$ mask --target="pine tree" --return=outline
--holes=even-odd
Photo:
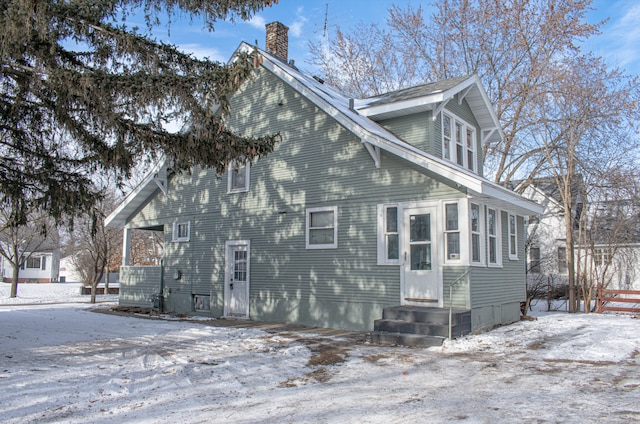
[[[195,58],[126,25],[126,18],[136,13],[144,13],[148,30],[160,24],[159,16],[187,15],[203,19],[209,30],[220,19],[245,19],[277,0],[0,0],[0,203],[14,206],[11,219],[14,225],[25,224],[27,209],[42,208],[58,219],[75,212],[89,210],[101,195],[92,185],[92,174],[106,171],[125,179],[140,161],[166,157],[175,172],[187,170],[194,166],[215,167],[221,173],[230,161],[237,158],[253,159],[271,152],[278,135],[266,135],[260,138],[246,138],[226,130],[223,121],[228,108],[227,97],[246,80],[259,60],[254,53],[241,55],[229,66]],[[166,130],[166,123],[180,121],[187,123],[186,130],[177,133]]]

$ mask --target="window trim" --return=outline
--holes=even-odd
[[[398,204],[378,204],[377,207],[377,265],[400,265],[400,213],[401,209]],[[390,234],[398,234],[398,259],[388,259],[388,249],[387,236]],[[387,210],[390,208],[396,208],[397,212],[397,216],[396,221],[397,225],[396,232],[387,232]]]
[[[172,234],[172,241],[175,242],[186,242],[190,241],[190,221],[184,221],[182,222],[177,222],[173,223]],[[187,225],[187,235],[182,237],[178,237],[178,228],[182,225]]]
[[[443,247],[445,260],[445,263],[453,263],[457,264],[461,263],[464,256],[463,251],[462,235],[463,233],[460,223],[461,213],[464,212],[460,206],[460,202],[456,201],[454,202],[444,202],[443,207],[444,208],[443,215],[444,219],[443,232],[444,243]],[[449,230],[447,227],[447,206],[454,205],[456,206],[457,220],[457,228]],[[458,258],[449,258],[449,234],[453,234],[458,233]]]
[[[305,236],[305,241],[306,249],[312,250],[315,249],[337,249],[338,245],[338,206],[330,206],[328,207],[321,207],[307,208],[306,211]],[[312,230],[317,229],[328,229],[332,227],[323,227],[313,228],[310,226],[311,222],[311,214],[318,212],[326,212],[329,211],[333,212],[333,229],[334,232],[333,243],[319,244],[310,244],[310,235]]]
[[[518,260],[518,241],[517,220],[517,216],[508,212],[507,217],[507,225],[509,257],[510,260]],[[512,231],[512,227],[511,222],[513,218],[513,234]],[[511,241],[513,237],[513,242]]]
[[[238,161],[232,161],[228,168],[227,185],[227,194],[232,194],[237,193],[248,192],[250,188],[250,161],[244,161],[245,177],[245,183],[243,187],[233,188],[233,174],[237,164],[238,164]]]
[[[478,173],[478,143],[477,128],[451,111],[448,110],[441,113],[441,132],[442,154],[442,159],[455,165],[474,173]],[[449,137],[445,136],[445,126],[444,121],[447,117],[450,120]],[[461,147],[462,165],[458,163],[458,148]],[[471,138],[472,138],[470,149],[467,143],[470,129]],[[469,165],[469,154],[471,151],[473,161]],[[460,134],[457,133],[458,124],[460,127]]]
[[[476,266],[480,265],[485,266],[485,245],[487,244],[485,234],[485,208],[482,204],[471,201],[469,205],[469,263]],[[478,235],[479,241],[479,253],[480,261],[474,261],[473,256],[473,235]],[[473,206],[477,206],[479,215],[478,218],[478,231],[474,232],[472,224],[472,214]]]
[[[488,267],[502,267],[502,242],[501,219],[501,211],[497,208],[487,207],[486,214],[487,217],[486,222],[486,230],[487,238],[486,236],[487,249],[486,258]],[[490,257],[490,237],[494,237],[496,241],[496,262],[491,262]],[[489,230],[489,219],[490,211],[493,211],[495,214],[495,233],[496,234],[492,235]]]

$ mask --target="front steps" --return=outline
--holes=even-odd
[[[443,308],[412,306],[397,306],[383,309],[383,318],[374,321],[374,332],[367,334],[366,341],[375,344],[388,344],[420,347],[441,346],[444,340],[448,338],[449,332],[449,309]],[[471,332],[471,311],[462,309],[452,309],[452,337],[458,337]]]

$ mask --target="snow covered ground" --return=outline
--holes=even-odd
[[[62,301],[71,303],[30,305],[9,304],[5,284],[0,285],[0,423],[56,422],[63,423],[265,422],[384,423],[430,422],[493,423],[534,422],[539,423],[640,422],[640,320],[629,316],[599,315],[540,314],[538,320],[521,322],[483,334],[465,337],[437,348],[418,349],[364,345],[359,334],[330,335],[325,332],[287,328],[275,330],[268,326],[231,326],[211,319],[171,320],[98,313],[109,309],[109,304],[90,305],[76,293],[54,294],[66,285],[19,285],[19,295],[27,304]]]

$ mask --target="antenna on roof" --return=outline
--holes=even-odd
[[[326,3],[324,24],[323,33],[325,39],[328,38],[328,3]]]

